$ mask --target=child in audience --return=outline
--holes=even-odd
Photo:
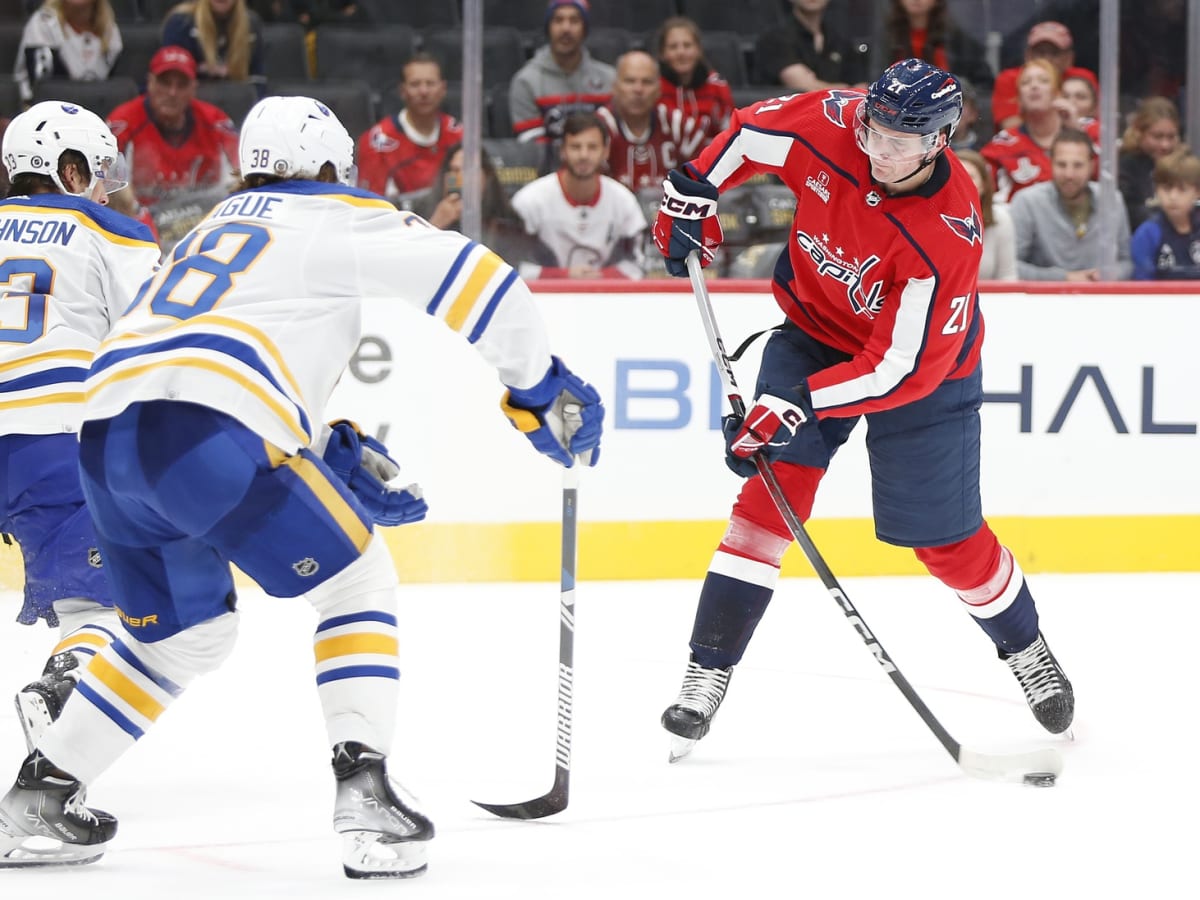
[[[1133,278],[1137,280],[1168,279],[1200,279],[1200,211],[1196,208],[1200,197],[1200,159],[1186,150],[1179,150],[1158,160],[1153,171],[1155,194],[1159,210],[1137,228],[1131,240],[1131,253],[1134,267]]]

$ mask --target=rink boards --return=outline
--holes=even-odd
[[[1029,571],[1200,571],[1200,436],[1200,366],[1193,340],[1200,331],[1200,284],[1159,288],[1128,285],[1055,290],[1044,285],[985,285],[983,496],[989,521]],[[719,537],[740,481],[723,467],[719,419],[725,403],[692,296],[684,281],[625,284],[539,284],[537,296],[556,353],[600,390],[608,409],[601,462],[579,484],[580,579],[699,578]],[[431,507],[428,521],[388,533],[402,576],[409,581],[558,580],[560,477],[555,465],[537,455],[499,412],[500,386],[492,368],[457,335],[432,319],[396,304],[368,303],[360,351],[338,386],[326,418],[348,416],[383,436],[403,467],[401,479],[421,482]],[[835,571],[846,576],[921,572],[911,554],[874,539],[867,462],[860,425],[823,480],[810,531]],[[782,321],[764,282],[714,282],[712,298],[726,345],[732,351],[746,336]],[[735,367],[744,394],[751,395],[761,338]],[[807,563],[794,547],[785,560],[785,574],[808,575]]]

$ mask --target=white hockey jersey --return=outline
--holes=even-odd
[[[77,431],[82,414],[84,382],[93,354],[108,330],[130,303],[157,263],[160,253],[147,226],[86,199],[62,194],[43,194],[0,200],[0,434],[46,434]]]
[[[442,231],[376,195],[356,188],[306,181],[290,181],[232,194],[184,237],[101,346],[87,382],[86,419],[110,418],[134,402],[166,399],[203,405],[229,414],[286,453],[308,446],[319,433],[329,397],[360,341],[362,298],[403,301],[440,319],[474,345],[509,387],[530,388],[544,378],[551,361],[545,329],[527,286],[496,254],[456,232]]]
[[[34,83],[45,79],[102,80],[108,78],[113,66],[123,49],[122,36],[114,21],[106,36],[106,42],[91,32],[79,32],[65,23],[56,9],[43,5],[31,14],[24,27],[14,66],[14,74],[23,102],[31,102]]]
[[[600,188],[591,204],[575,204],[564,193],[558,172],[537,179],[517,191],[511,202],[524,223],[527,232],[537,237],[553,254],[558,267],[590,266],[596,269],[614,268],[627,278],[638,279],[644,275],[642,242],[647,228],[646,220],[636,196],[626,187],[608,176],[600,176]],[[528,278],[540,277],[542,266],[521,264],[521,274]]]

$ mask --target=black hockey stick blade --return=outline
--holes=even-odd
[[[513,804],[494,804],[472,801],[477,806],[501,818],[524,819],[539,819],[559,813],[567,808],[569,796],[569,771],[560,767],[556,772],[555,784],[547,794],[529,801]]]

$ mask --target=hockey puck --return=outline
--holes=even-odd
[[[1056,774],[1049,772],[1026,773],[1023,777],[1024,784],[1040,787],[1053,787],[1056,783]]]

